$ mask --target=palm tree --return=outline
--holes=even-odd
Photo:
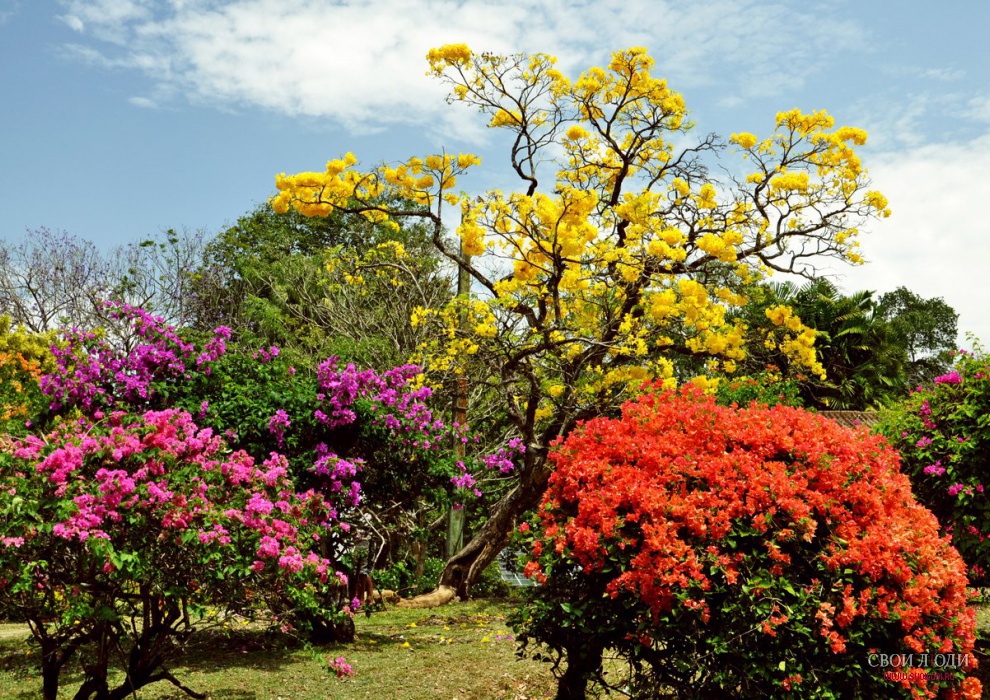
[[[831,410],[863,410],[877,407],[902,394],[906,387],[908,356],[901,337],[879,311],[872,291],[859,291],[847,296],[842,294],[834,284],[826,279],[816,279],[799,288],[790,282],[763,285],[760,293],[752,295],[753,307],[746,317],[750,324],[766,326],[766,321],[759,318],[765,308],[779,304],[790,306],[806,325],[817,330],[816,347],[819,360],[826,370],[826,379],[804,377],[801,386],[801,396],[807,406]],[[780,351],[765,349],[754,354],[744,369],[750,371],[773,363],[787,375],[796,375],[797,371]]]

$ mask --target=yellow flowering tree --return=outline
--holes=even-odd
[[[34,333],[19,325],[15,325],[9,315],[0,315],[0,433],[20,434],[26,430],[25,423],[44,410],[48,402],[41,393],[39,382],[42,373],[55,370],[55,360],[50,348],[57,341],[55,332]]]
[[[583,419],[613,411],[646,382],[678,383],[678,358],[701,358],[710,370],[730,371],[746,355],[747,327],[730,313],[747,302],[742,290],[773,270],[813,276],[815,261],[827,256],[859,263],[857,229],[870,217],[888,215],[886,199],[868,188],[868,180],[854,149],[867,139],[862,129],[836,126],[826,112],[777,114],[775,133],[763,139],[748,133],[733,134],[727,144],[714,135],[692,140],[683,97],[651,73],[654,62],[641,47],[616,52],[607,67],[592,67],[573,81],[557,70],[553,56],[479,54],[458,43],[429,51],[430,73],[451,87],[450,99],[475,107],[510,139],[509,162],[521,185],[518,191],[468,195],[457,191],[458,177],[481,162],[475,155],[441,153],[362,171],[352,153],[328,163],[324,171],[278,176],[274,209],[324,217],[338,210],[383,223],[413,217],[431,224],[435,248],[471,277],[473,295],[459,295],[444,310],[417,309],[412,322],[436,326],[419,359],[431,373],[478,376],[500,395],[511,422],[526,446],[508,490],[464,549],[449,561],[440,581],[464,593],[502,548],[519,514],[536,505],[551,472],[546,459],[551,444]],[[814,332],[782,312],[775,342],[810,372],[822,372],[814,354]],[[739,156],[750,174],[718,180],[708,168],[723,152]],[[444,239],[443,225],[452,216],[457,225],[454,244]],[[377,204],[389,195],[409,204],[397,209]],[[706,385],[705,373],[693,380]]]

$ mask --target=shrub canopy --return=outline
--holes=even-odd
[[[904,472],[910,477],[917,498],[936,515],[969,566],[969,577],[979,585],[986,586],[990,581],[990,504],[986,492],[988,469],[990,465],[990,357],[979,347],[975,352],[958,351],[953,371],[935,377],[931,384],[918,387],[896,407],[886,414],[880,429],[901,454]]]
[[[633,685],[640,696],[854,698],[891,697],[979,697],[979,681],[964,676],[972,659],[975,624],[962,558],[938,533],[936,518],[913,498],[908,479],[898,471],[896,453],[879,437],[846,429],[820,416],[785,406],[723,407],[691,387],[680,391],[643,396],[624,405],[621,418],[591,420],[560,444],[552,456],[556,468],[538,514],[527,573],[540,582],[528,618],[516,621],[524,642],[542,642],[569,661],[560,697],[582,697],[585,682],[599,670],[603,651],[613,649],[632,663]],[[877,654],[913,654],[916,666],[924,654],[959,654],[959,664],[942,680],[886,680]]]

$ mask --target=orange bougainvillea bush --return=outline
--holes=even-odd
[[[897,454],[879,437],[843,428],[823,417],[787,406],[723,407],[690,387],[680,391],[644,395],[624,406],[621,418],[590,420],[557,446],[552,458],[556,467],[535,523],[521,526],[533,549],[525,571],[538,581],[531,606],[515,621],[522,643],[541,642],[569,662],[561,678],[561,697],[582,697],[588,680],[610,683],[597,674],[604,652],[617,653],[631,661],[631,679],[624,679],[639,697],[980,698],[980,682],[969,675],[974,667],[975,620],[962,558],[939,533],[935,517],[914,499],[907,478],[899,472]]]

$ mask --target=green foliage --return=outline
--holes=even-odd
[[[229,431],[239,449],[243,449],[256,458],[263,458],[273,451],[278,451],[289,458],[293,475],[303,486],[307,471],[312,465],[316,445],[322,442],[341,450],[338,454],[347,454],[343,441],[353,442],[340,431],[331,431],[320,425],[313,415],[315,397],[318,392],[316,377],[312,372],[297,371],[281,353],[274,356],[266,350],[264,355],[237,349],[226,353],[211,363],[210,371],[190,373],[187,379],[170,387],[162,387],[161,403],[189,412],[202,425],[223,434]],[[291,420],[291,426],[279,435],[270,429],[270,421],[278,410],[284,410]]]
[[[905,347],[909,358],[907,381],[910,387],[932,382],[935,377],[948,371],[952,363],[952,351],[956,348],[958,314],[940,298],[923,299],[903,286],[880,297],[878,305],[878,313],[891,324],[894,334]]]
[[[249,346],[277,344],[300,366],[314,366],[327,356],[338,356],[361,365],[390,366],[406,362],[420,341],[409,325],[409,316],[416,305],[432,306],[449,298],[449,284],[442,278],[437,254],[429,242],[427,229],[422,224],[411,224],[395,229],[360,218],[337,215],[315,219],[293,212],[278,216],[267,203],[244,216],[207,245],[202,264],[193,277],[199,315],[196,326],[205,331],[220,323],[234,327],[239,342]],[[367,286],[354,284],[347,271],[368,256],[373,264],[391,269],[383,285],[366,275]],[[381,250],[397,243],[406,253],[404,260],[383,260]]]
[[[445,560],[435,557],[427,557],[424,562],[424,570],[423,575],[414,582],[416,593],[426,593],[432,591],[435,587],[445,564]]]
[[[719,404],[728,406],[733,404],[744,408],[754,402],[763,405],[803,406],[803,401],[800,395],[801,386],[795,378],[784,378],[774,371],[766,371],[755,376],[743,377],[725,377],[719,383],[716,394],[716,399]]]
[[[373,573],[376,590],[390,590],[398,592],[410,586],[410,582],[413,577],[413,572],[406,561],[397,561],[383,568],[377,569]]]
[[[932,384],[915,390],[899,404],[886,413],[879,429],[900,452],[902,471],[910,477],[916,497],[933,511],[968,564],[971,579],[983,586],[990,584],[990,502],[988,498],[990,466],[990,357],[978,346],[974,352],[958,351],[953,371],[934,378]]]
[[[799,288],[790,283],[756,286],[749,294],[750,303],[742,312],[743,319],[754,329],[771,329],[766,312],[780,303],[789,306],[803,323],[816,330],[815,349],[818,360],[825,369],[825,378],[810,375],[802,368],[795,368],[778,345],[771,343],[762,346],[755,342],[750,345],[751,352],[741,366],[745,372],[761,371],[768,365],[776,367],[786,376],[800,381],[800,395],[803,405],[822,410],[864,410],[886,404],[897,398],[906,390],[908,359],[903,336],[880,311],[871,291],[863,291],[844,296],[828,279],[818,279]]]
[[[504,598],[508,597],[512,594],[513,590],[501,577],[497,562],[494,562],[486,567],[478,581],[472,586],[471,590],[472,596],[482,598]]]

